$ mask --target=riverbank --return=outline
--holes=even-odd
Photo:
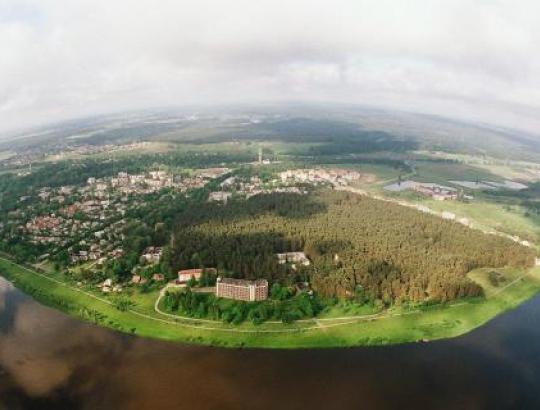
[[[4,259],[0,259],[0,274],[10,281],[17,287],[40,302],[86,321],[127,333],[172,341],[231,347],[301,348],[341,347],[371,345],[383,345],[454,337],[465,333],[481,325],[504,311],[514,308],[540,291],[540,268],[535,268],[525,272],[509,269],[499,270],[504,277],[500,285],[494,286],[485,280],[488,270],[475,271],[471,276],[486,288],[486,298],[462,301],[411,311],[395,309],[377,315],[330,318],[320,318],[290,325],[278,324],[265,324],[257,326],[250,324],[234,326],[218,322],[207,322],[162,315],[154,311],[154,295],[149,295],[139,301],[135,299],[133,305],[125,310],[117,308],[113,297],[96,294],[87,290],[77,288],[63,281],[60,277],[37,272]]]

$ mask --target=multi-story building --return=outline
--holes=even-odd
[[[268,296],[268,281],[263,279],[252,281],[240,279],[226,278],[218,277],[216,284],[216,296],[219,297],[245,301],[257,301],[266,300]]]

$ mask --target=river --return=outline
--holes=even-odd
[[[444,341],[383,347],[317,350],[262,350],[209,348],[156,341],[121,334],[79,321],[37,303],[0,277],[0,409],[279,409],[392,409],[396,408],[441,409],[540,409],[540,295],[463,337]]]

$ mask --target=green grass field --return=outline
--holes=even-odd
[[[455,201],[438,201],[428,200],[423,203],[433,209],[439,211],[450,211],[461,217],[467,217],[486,230],[495,230],[513,235],[517,235],[523,238],[534,242],[538,242],[540,237],[540,222],[537,217],[531,216],[526,216],[525,210],[518,206],[512,206],[508,207],[504,205],[492,203],[480,200],[476,200],[470,203],[466,203]]]
[[[27,270],[6,260],[0,259],[0,273],[22,290],[42,303],[59,309],[78,318],[120,331],[141,336],[173,341],[219,346],[236,347],[293,348],[337,347],[386,344],[410,342],[426,339],[430,340],[457,336],[483,324],[495,316],[518,305],[540,291],[540,268],[532,269],[526,274],[513,270],[499,270],[506,279],[500,286],[500,293],[486,288],[487,299],[458,301],[447,305],[408,311],[395,308],[376,317],[351,316],[370,312],[349,311],[343,306],[320,319],[291,325],[269,324],[257,326],[245,323],[239,326],[183,320],[160,315],[152,310],[157,291],[142,295],[133,291],[134,306],[128,311],[121,311],[114,306],[114,297],[82,292],[61,281],[59,273],[51,277]],[[473,279],[485,285],[488,270],[478,270],[470,274]],[[342,313],[351,318],[335,317]]]

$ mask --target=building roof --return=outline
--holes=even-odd
[[[182,270],[178,271],[178,275],[190,275],[201,274],[203,271],[203,269],[197,268],[195,269],[190,269]]]
[[[260,286],[268,286],[268,281],[264,279],[250,280],[241,279],[229,278],[225,278],[219,277],[217,281],[226,284],[234,285],[239,286],[247,286],[251,285]]]
[[[181,270],[178,271],[178,275],[185,274],[198,274],[203,272],[204,271],[208,273],[217,273],[217,272],[216,268],[215,268],[209,267],[211,268],[197,268]]]

